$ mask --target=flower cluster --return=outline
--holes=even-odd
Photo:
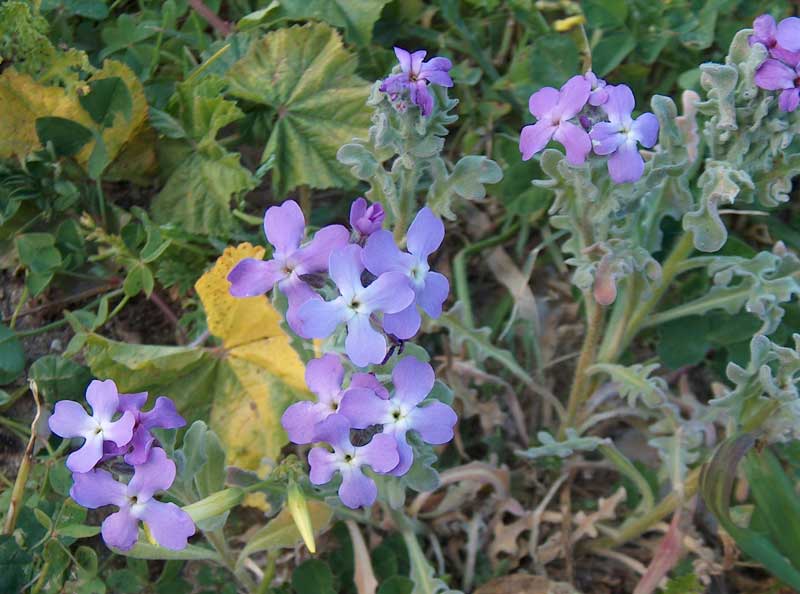
[[[444,224],[429,208],[420,209],[409,228],[406,239],[407,252],[399,248],[390,232],[381,228],[385,213],[380,206],[359,198],[352,205],[350,215],[351,234],[336,224],[319,230],[309,242],[302,244],[306,224],[300,209],[293,200],[267,210],[265,221],[266,237],[275,249],[272,260],[242,259],[228,276],[234,296],[252,296],[276,287],[289,297],[288,325],[300,336],[308,339],[327,338],[341,330],[345,335],[344,349],[350,362],[358,368],[385,363],[389,338],[394,343],[411,338],[420,330],[421,311],[434,318],[439,316],[450,289],[446,277],[431,270],[428,260],[444,240]],[[295,403],[285,411],[281,421],[291,441],[298,444],[328,444],[332,450],[318,445],[309,452],[310,478],[313,484],[327,484],[337,472],[343,477],[338,495],[344,504],[353,508],[372,504],[377,496],[377,485],[362,469],[368,466],[373,472],[401,476],[407,473],[413,461],[413,451],[407,440],[408,431],[415,431],[429,444],[442,444],[452,440],[456,414],[449,406],[436,400],[425,401],[435,384],[432,366],[413,357],[402,358],[393,368],[391,392],[371,373],[358,371],[348,374],[341,355],[328,353],[307,363],[305,382],[318,399]],[[351,440],[351,430],[366,430],[357,441],[372,436],[366,445],[355,445]]]
[[[341,328],[346,328],[345,350],[351,361],[358,367],[382,363],[388,351],[386,334],[402,340],[412,337],[420,328],[419,307],[432,317],[438,317],[449,291],[449,284],[445,276],[430,270],[427,260],[443,241],[444,229],[442,221],[427,208],[420,210],[409,229],[407,239],[408,253],[399,249],[389,232],[381,229],[384,213],[379,205],[369,205],[360,197],[353,204],[351,215],[352,235],[341,225],[333,225],[320,229],[308,243],[301,245],[305,230],[305,221],[299,206],[291,200],[267,210],[264,223],[267,240],[274,246],[273,258],[265,262],[250,258],[240,261],[229,274],[232,295],[241,297],[263,294],[275,286],[288,297],[287,321],[292,329],[303,338],[327,338]],[[316,287],[320,286],[329,299],[325,299]],[[326,274],[333,286],[325,286]]]
[[[107,544],[122,550],[129,550],[138,541],[138,522],[143,521],[153,538],[163,547],[178,550],[186,547],[188,538],[195,533],[195,526],[189,515],[173,503],[164,503],[153,498],[156,492],[169,489],[175,478],[176,466],[163,449],[156,446],[151,430],[155,428],[173,429],[185,425],[185,420],[180,416],[169,398],[159,396],[151,410],[143,410],[147,400],[147,393],[120,394],[114,382],[93,380],[87,388],[86,399],[93,412],[90,416],[79,402],[66,400],[58,401],[48,423],[52,432],[64,438],[84,438],[84,444],[67,458],[67,466],[73,473],[73,485],[69,494],[79,504],[91,510],[111,504],[117,506],[118,511],[108,516],[102,523],[102,537]],[[120,458],[132,468],[132,478],[126,483],[118,482],[108,470],[97,467],[101,463]]]
[[[628,85],[609,85],[591,72],[583,76],[574,76],[559,89],[544,87],[530,96],[529,109],[538,121],[521,129],[520,148],[523,160],[527,160],[540,151],[553,139],[565,147],[567,161],[575,166],[585,162],[591,151],[600,156],[608,156],[607,166],[610,176],[615,183],[636,182],[644,173],[644,162],[637,145],[652,149],[658,139],[659,125],[656,117],[651,113],[644,113],[635,119],[631,116],[635,106],[634,95]]]
[[[431,114],[433,107],[433,98],[428,88],[428,83],[436,84],[443,87],[453,87],[453,82],[449,74],[452,64],[447,58],[436,57],[426,62],[423,61],[427,52],[422,50],[411,53],[395,46],[394,50],[400,65],[400,72],[389,76],[380,84],[380,91],[385,92],[398,110],[402,112],[407,109],[406,96],[410,99],[412,103],[418,106],[422,115],[427,116]]]
[[[777,24],[772,16],[765,14],[756,18],[753,25],[754,33],[749,39],[750,45],[761,44],[768,50],[768,57],[757,69],[754,78],[756,85],[765,90],[780,91],[779,100],[780,111],[793,112],[800,104],[800,18],[790,16]]]

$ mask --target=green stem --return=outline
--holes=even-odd
[[[223,534],[219,531],[203,532],[208,541],[219,554],[225,566],[249,592],[255,592],[259,586],[256,583],[244,569],[237,570],[236,560],[228,546]]]
[[[566,416],[562,423],[559,433],[563,438],[565,430],[569,427],[573,427],[581,407],[589,396],[587,388],[590,384],[587,369],[594,363],[599,339],[602,333],[604,314],[602,307],[588,291],[584,295],[587,313],[587,330],[573,378],[572,388],[568,400]]]
[[[22,307],[27,300],[29,292],[27,284],[23,285],[23,290],[18,302],[12,314],[9,324],[9,328],[13,330],[15,327],[16,321],[21,311]]]
[[[38,389],[35,382],[31,381],[30,386],[34,400],[36,409],[35,415],[30,427],[30,437],[23,455],[12,492],[2,532],[5,535],[11,535],[14,531],[19,513],[23,504],[25,489],[33,461],[33,450],[36,439],[35,427],[41,415],[41,408],[39,398]]]
[[[650,485],[645,478],[628,458],[623,454],[611,443],[600,445],[598,449],[619,471],[622,474],[631,480],[640,492],[642,497],[641,506],[645,514],[650,512],[653,508],[655,504],[655,499]]]
[[[607,327],[609,331],[605,333],[598,352],[597,361],[603,363],[610,362],[610,353],[618,353],[630,318],[639,301],[639,288],[638,277],[634,275],[630,277],[628,282],[623,286],[618,299],[615,303]]]

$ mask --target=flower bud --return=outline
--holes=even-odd
[[[191,518],[195,523],[220,515],[228,511],[243,501],[244,492],[241,488],[235,487],[226,489],[216,492],[201,500],[184,507],[183,509]]]
[[[301,489],[294,480],[290,479],[287,492],[287,503],[289,511],[302,538],[306,546],[311,553],[316,553],[316,547],[314,537],[314,531],[305,496],[303,494]]]

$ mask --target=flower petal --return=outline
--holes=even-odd
[[[386,341],[383,335],[372,327],[369,314],[357,314],[348,321],[347,326],[348,331],[345,343],[345,349],[353,364],[359,367],[364,367],[370,364],[381,364],[386,355],[387,349]]]
[[[777,30],[777,26],[774,18],[768,14],[762,14],[754,20],[753,25],[754,33],[749,40],[751,44],[754,42],[758,42],[768,46],[775,40],[775,35]]]
[[[588,133],[580,127],[562,120],[554,134],[554,139],[561,143],[565,147],[567,161],[573,165],[579,165],[585,162],[586,158],[592,147],[592,143]]]
[[[348,244],[350,233],[343,225],[329,225],[318,230],[310,243],[297,251],[291,259],[296,265],[295,272],[299,275],[327,271],[331,253],[336,250]]]
[[[797,108],[800,103],[800,89],[796,88],[794,89],[787,89],[781,92],[779,96],[779,107],[782,112],[792,112]]]
[[[157,543],[162,547],[173,550],[182,550],[187,546],[189,537],[195,534],[196,528],[189,514],[173,503],[166,503],[153,500],[147,502],[140,517],[144,521]]]
[[[138,520],[130,513],[130,509],[126,507],[110,515],[103,521],[101,531],[104,542],[109,546],[117,548],[121,550],[129,550],[136,542],[138,538]]]
[[[411,56],[409,52],[396,46],[393,48],[396,56],[400,65],[402,71],[406,73],[411,72]]]
[[[343,479],[338,491],[339,496],[342,502],[348,507],[355,509],[364,506],[368,506],[373,504],[377,496],[377,487],[374,481],[362,473],[360,469],[354,468],[343,473]]]
[[[453,65],[445,58],[437,57],[423,65],[419,78],[425,80],[443,87],[453,87],[453,82],[451,77],[448,72]],[[441,64],[441,67],[430,67],[434,63]]]
[[[775,37],[779,45],[783,48],[792,52],[800,51],[800,18],[796,17],[788,17],[778,23]]]
[[[426,82],[423,79],[409,84],[409,94],[412,102],[418,106],[422,115],[427,117],[432,112],[433,106],[433,98],[428,89]]]
[[[349,419],[341,413],[335,413],[330,415],[322,421],[317,424],[315,440],[328,443],[338,452],[350,453],[355,450],[350,441],[350,431],[351,425]]]
[[[594,152],[598,155],[607,155],[613,153],[625,140],[625,136],[621,131],[621,127],[619,124],[610,122],[598,122],[591,128],[590,137]]]
[[[130,442],[133,436],[133,429],[136,423],[136,417],[129,411],[125,411],[119,420],[109,423],[104,423],[102,427],[102,438],[113,442],[118,446],[125,446]]]
[[[287,277],[282,267],[276,260],[265,261],[252,258],[246,258],[239,261],[228,274],[227,279],[231,285],[229,290],[231,295],[235,297],[249,297],[262,295],[272,290],[274,284]]]
[[[275,251],[285,256],[292,254],[299,246],[304,234],[305,226],[305,220],[300,206],[293,200],[288,200],[279,206],[273,206],[267,209],[264,220],[264,229],[267,240],[274,246]]]
[[[362,249],[359,245],[351,244],[335,251],[330,255],[329,270],[330,276],[347,302],[349,301],[355,293],[363,288],[361,281],[361,275],[364,269],[362,261]]]
[[[364,429],[372,425],[383,424],[388,417],[391,401],[382,399],[371,390],[363,388],[351,388],[345,392],[340,405],[339,412],[348,418],[352,427],[358,429]]]
[[[430,365],[412,356],[408,356],[400,360],[396,365],[392,373],[392,379],[395,389],[395,393],[392,400],[400,402],[409,406],[413,406],[421,402],[432,390],[435,380],[435,373]]]
[[[111,453],[118,455],[124,452],[124,461],[128,464],[132,466],[143,464],[147,461],[155,439],[145,427],[139,425],[135,427],[131,441],[124,447],[113,446],[111,441],[104,442],[104,458],[107,459]]]
[[[86,433],[95,429],[98,425],[79,403],[71,400],[61,400],[56,403],[54,412],[50,417],[48,421],[48,426],[53,433],[63,438],[81,437]]]
[[[135,467],[133,477],[128,484],[128,495],[137,496],[140,502],[148,501],[157,491],[169,489],[175,479],[176,471],[175,463],[170,459],[162,448],[152,448],[146,462]]]
[[[371,234],[365,245],[362,255],[363,262],[367,270],[377,276],[389,271],[408,273],[416,260],[411,255],[401,251],[397,246],[391,232],[385,230],[381,230]]]
[[[340,392],[345,373],[340,357],[335,354],[328,353],[319,358],[309,361],[306,367],[305,380],[308,387],[312,392],[318,396],[319,401],[327,403],[332,401]]]
[[[632,124],[631,130],[634,136],[639,143],[646,148],[652,148],[658,140],[659,128],[659,121],[653,113],[647,112],[640,115]]]
[[[399,312],[391,314],[384,314],[382,323],[385,331],[402,340],[410,339],[418,332],[421,325],[421,318],[415,302],[412,302],[409,306]]]
[[[428,256],[439,248],[443,240],[445,231],[443,222],[427,207],[423,207],[417,214],[409,228],[407,234],[407,244],[409,252],[418,258],[427,261]]]
[[[95,465],[102,458],[103,452],[103,436],[101,432],[97,434],[90,434],[81,448],[73,452],[67,457],[66,464],[67,468],[73,472],[78,473],[86,473],[93,469]]]
[[[310,401],[302,401],[293,404],[287,408],[281,418],[281,424],[286,431],[289,439],[292,443],[299,444],[307,444],[315,441],[316,433],[316,425],[320,422],[324,420],[327,415],[334,413],[332,408],[326,414],[324,408]]]
[[[422,289],[418,291],[417,298],[417,302],[422,309],[432,318],[437,319],[441,314],[443,304],[449,293],[449,281],[445,276],[439,273],[430,271],[425,277],[425,283]]]
[[[310,483],[317,485],[325,484],[331,481],[336,471],[339,470],[335,455],[323,447],[314,447],[309,452],[308,457],[308,461],[310,469],[309,474]]]
[[[555,125],[548,121],[544,120],[540,120],[534,124],[523,127],[520,136],[520,140],[519,147],[522,154],[522,160],[527,161],[535,154],[541,151],[548,143],[557,129]]]
[[[794,88],[794,81],[796,77],[795,70],[776,60],[772,59],[766,59],[758,68],[754,76],[754,81],[756,85],[763,89],[770,90],[778,90]]]
[[[558,113],[562,121],[573,117],[579,113],[587,103],[591,90],[591,85],[582,75],[577,75],[570,78],[560,89],[558,103]]]
[[[379,311],[389,313],[395,313],[404,309],[414,301],[415,295],[414,291],[411,287],[409,278],[404,274],[399,272],[387,272],[382,274],[366,288],[360,292],[359,299],[365,310],[369,312]]]
[[[608,169],[610,176],[614,182],[619,184],[623,183],[634,182],[640,179],[644,170],[644,161],[637,148],[634,142],[629,141],[622,144],[615,153],[611,155],[608,161]]]
[[[560,94],[558,90],[552,87],[543,87],[531,95],[529,99],[529,109],[530,113],[540,120],[547,117],[551,112],[553,112],[558,104]]]
[[[326,338],[332,334],[338,325],[346,320],[347,309],[340,297],[332,301],[328,302],[321,299],[311,299],[302,304],[296,311],[296,322],[291,327],[301,336],[307,338]]]
[[[402,476],[406,474],[411,467],[414,459],[413,450],[407,441],[405,431],[393,433],[396,443],[399,459],[398,464],[390,473],[394,476]]]
[[[425,442],[432,444],[444,444],[452,440],[454,435],[453,428],[457,421],[457,415],[450,406],[438,401],[434,401],[429,404],[414,409],[409,413],[410,421],[409,428],[417,431]]]
[[[126,485],[116,481],[108,470],[95,469],[85,473],[76,473],[72,474],[73,484],[70,490],[70,497],[81,506],[90,509],[95,509],[108,505],[115,505],[119,507],[126,505]]]
[[[141,393],[121,394],[118,395],[119,400],[118,411],[121,412],[128,410],[138,415],[147,402],[148,394],[147,392],[139,392]]]
[[[372,468],[375,472],[382,473],[386,473],[394,469],[399,462],[399,455],[397,449],[397,442],[393,435],[380,433],[373,436],[369,443],[357,449],[357,459],[361,465],[367,465]]]
[[[356,372],[352,375],[350,383],[350,388],[365,388],[373,391],[376,395],[385,400],[389,398],[389,394],[388,391],[373,373]]]
[[[635,106],[635,100],[632,91],[627,85],[622,84],[606,87],[609,95],[608,100],[603,104],[603,108],[611,122],[624,125],[628,124],[631,120],[631,113]]]
[[[117,411],[119,403],[118,391],[116,385],[113,380],[93,380],[89,385],[86,391],[86,399],[93,411],[93,417],[99,421],[110,421]]]
[[[178,412],[173,401],[169,398],[161,396],[156,399],[153,408],[149,411],[141,413],[140,420],[141,425],[147,428],[162,428],[169,429],[178,428],[186,425],[186,421]]]
[[[425,50],[418,50],[410,54],[410,71],[414,73],[419,74],[421,70],[423,61],[427,53]]]

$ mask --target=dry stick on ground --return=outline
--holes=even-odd
[[[574,561],[572,553],[572,546],[571,542],[572,534],[571,488],[574,475],[572,471],[570,471],[565,485],[561,492],[560,498],[562,519],[562,551],[564,556],[565,562],[566,581],[571,584],[574,583],[575,578],[574,569]]]
[[[41,414],[41,409],[38,391],[38,388],[35,382],[30,381],[30,389],[34,399],[36,410],[34,418],[31,424],[31,434],[20,465],[12,492],[10,501],[3,529],[3,535],[11,535],[15,528],[16,522],[22,506],[24,493],[32,462],[33,454],[33,450],[36,438],[36,426]]]

